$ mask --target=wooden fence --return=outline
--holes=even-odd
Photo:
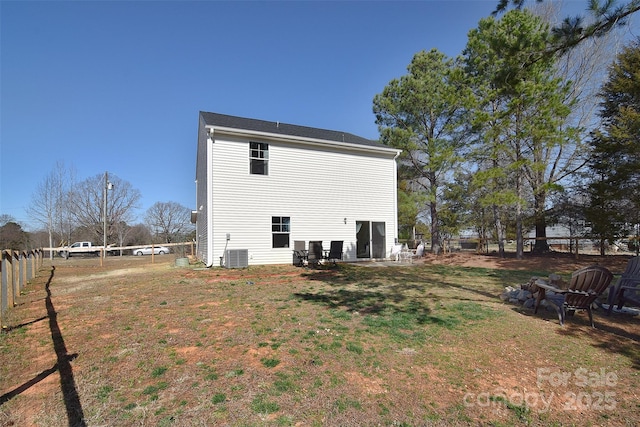
[[[1,250],[0,274],[1,278],[0,287],[0,331],[6,328],[5,321],[7,310],[15,306],[17,298],[28,282],[36,276],[38,271],[42,267],[44,258],[65,249],[65,246],[55,248],[43,248],[27,251]],[[141,248],[163,246],[170,247],[175,254],[180,253],[186,256],[194,254],[194,242],[180,242],[182,243],[155,244],[120,247],[109,247],[108,251],[115,255],[123,251],[129,251]],[[98,262],[103,266],[104,254],[101,249]],[[153,264],[155,256],[151,255],[150,259]]]
[[[96,258],[100,265],[103,266],[106,255],[112,257],[116,257],[128,254],[134,253],[136,249],[166,247],[170,249],[174,255],[187,257],[195,255],[195,242],[191,241],[186,242],[170,243],[162,243],[142,245],[122,246],[108,246],[106,253],[102,246],[98,246],[96,252],[99,256]],[[47,247],[43,248],[46,257],[51,257],[60,256],[59,253],[69,250],[67,246],[55,247],[51,248]],[[154,262],[155,255],[152,253],[150,257],[151,261]],[[85,254],[79,253],[74,256],[88,256]]]
[[[16,304],[16,299],[29,281],[35,277],[42,266],[44,251],[40,249],[25,251],[5,250],[1,250],[0,274],[0,332],[5,328],[4,320],[6,313],[9,308],[13,308]]]
[[[556,252],[573,254],[577,259],[580,254],[587,255],[600,255],[599,242],[590,237],[572,236],[553,236],[540,238],[532,237],[523,237],[524,252],[532,252],[536,241],[539,240],[546,240],[551,251]],[[457,238],[455,239],[447,239],[444,243],[441,249],[444,253],[469,250],[472,250],[478,253],[489,253],[498,251],[498,245],[496,241],[473,238]],[[605,253],[611,255],[620,254],[639,255],[639,247],[630,248],[626,244],[621,246],[616,244],[607,246]],[[504,243],[505,252],[512,253],[516,251],[516,241],[509,240]],[[401,241],[401,243],[407,243],[410,248],[414,248],[418,241]],[[425,241],[425,250],[430,252],[430,241]],[[638,238],[636,236],[632,236],[624,240],[631,241]]]

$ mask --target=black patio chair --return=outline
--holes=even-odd
[[[307,264],[310,266],[317,266],[323,259],[323,250],[322,241],[309,241],[309,247],[307,255]]]
[[[307,252],[305,248],[305,241],[294,241],[293,258],[293,266],[304,266],[307,261]]]
[[[337,260],[342,260],[343,256],[343,241],[330,241],[330,249],[328,254],[323,258],[328,261],[332,261],[335,266]]]

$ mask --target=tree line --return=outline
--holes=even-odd
[[[391,81],[373,100],[373,109],[383,143],[403,150],[399,163],[399,187],[398,196],[400,235],[408,239],[417,227],[430,238],[432,251],[439,252],[446,238],[471,228],[482,238],[497,241],[502,255],[506,239],[516,239],[517,257],[523,257],[525,231],[535,229],[537,238],[545,238],[548,225],[563,223],[575,234],[599,240],[602,254],[607,244],[638,231],[640,191],[640,39],[631,42],[609,61],[607,55],[612,45],[611,29],[624,24],[624,18],[640,9],[638,0],[615,8],[612,2],[588,2],[593,15],[591,23],[578,18],[567,19],[555,26],[550,23],[557,14],[552,3],[526,10],[523,0],[501,1],[495,15],[481,20],[476,28],[469,32],[467,46],[458,58],[450,58],[436,49],[415,53],[405,75]],[[534,252],[545,252],[550,249],[545,239],[537,239]],[[594,82],[604,74],[607,79],[599,88]],[[606,58],[608,69],[600,68]],[[511,2],[517,7],[506,10]]]
[[[175,202],[157,202],[146,211],[141,222],[137,222],[135,212],[139,207],[141,193],[128,182],[115,175],[105,173],[96,175],[77,182],[74,169],[66,166],[63,162],[57,162],[51,171],[40,182],[32,196],[31,202],[27,210],[29,216],[39,227],[38,231],[28,232],[9,215],[0,215],[0,248],[20,250],[41,247],[57,247],[79,241],[90,241],[100,246],[105,239],[108,245],[126,246],[189,241],[195,238],[195,228],[191,221],[191,210]]]
[[[537,8],[525,9],[525,0],[500,0],[493,15],[481,20],[476,28],[469,32],[467,44],[461,56],[451,59],[436,49],[416,53],[405,75],[391,81],[372,101],[382,143],[404,150],[399,160],[398,216],[401,237],[408,237],[417,229],[430,237],[432,250],[438,252],[446,238],[471,227],[481,237],[497,240],[502,255],[506,239],[516,239],[517,255],[522,257],[525,231],[535,229],[537,238],[546,238],[547,224],[565,224],[572,234],[598,239],[602,253],[606,244],[638,231],[640,226],[640,139],[640,39],[633,41],[609,61],[612,30],[626,24],[628,17],[640,9],[640,0],[619,4],[610,0],[588,0],[588,16],[569,17],[555,24],[555,3],[536,0]],[[100,241],[106,233],[108,242],[121,246],[139,243],[144,230],[152,240],[167,242],[193,235],[189,209],[172,202],[158,202],[146,212],[144,223],[132,225],[140,193],[127,182],[110,175],[111,189],[105,187],[106,174],[100,174],[76,184],[72,171],[59,163],[38,187],[28,213],[43,229],[51,246],[74,240]],[[20,236],[20,224],[1,218],[0,247],[7,236]],[[534,250],[541,253],[549,250],[546,240],[536,240]],[[604,73],[606,77],[603,86],[593,85]],[[605,71],[600,64],[609,64]]]

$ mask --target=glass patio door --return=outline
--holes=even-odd
[[[356,244],[357,258],[370,258],[370,221],[356,221],[356,238],[357,242]]]
[[[386,248],[386,226],[385,222],[356,221],[356,244],[357,258],[384,258],[386,254],[385,246]]]
[[[385,222],[372,222],[372,258],[385,258],[386,252],[385,248],[386,244],[386,240],[385,237],[386,233]]]

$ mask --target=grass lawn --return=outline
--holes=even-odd
[[[318,270],[281,266],[261,266],[238,270],[178,268],[167,255],[151,265],[149,257],[111,257],[102,268],[95,259],[47,260],[38,277],[30,283],[4,321],[7,327],[0,337],[0,426],[273,426],[586,425],[636,426],[640,424],[640,318],[620,314],[605,318],[599,309],[594,314],[597,330],[590,327],[586,313],[578,313],[560,327],[555,313],[543,311],[538,314],[499,300],[505,285],[518,286],[534,275],[545,276],[551,272],[542,270],[468,267],[429,263],[395,266],[344,265]]]

